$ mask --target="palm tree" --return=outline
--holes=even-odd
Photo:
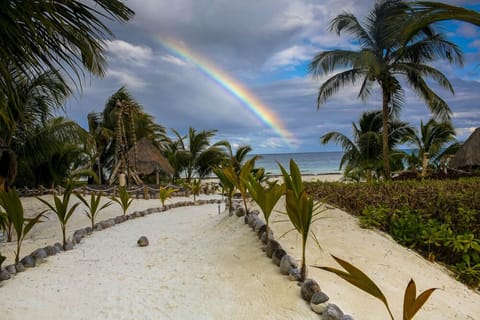
[[[345,176],[360,178],[363,177],[370,181],[381,172],[382,167],[381,163],[383,146],[382,148],[382,116],[381,111],[371,111],[361,114],[358,125],[352,122],[353,132],[353,139],[339,132],[329,132],[321,137],[321,143],[325,144],[331,141],[341,145],[344,152],[340,162],[340,170],[345,166]],[[398,144],[404,141],[404,137],[414,134],[414,129],[406,123],[396,120],[390,120],[388,126],[389,130],[388,149],[391,150]]]
[[[453,93],[453,89],[448,79],[440,72],[426,64],[435,59],[445,59],[451,63],[462,63],[462,56],[458,47],[444,38],[442,34],[436,33],[431,27],[426,27],[412,34],[408,39],[404,39],[404,31],[415,19],[405,2],[398,0],[378,0],[362,25],[352,13],[342,13],[332,20],[330,30],[336,32],[339,36],[343,31],[352,34],[361,47],[359,51],[345,50],[334,50],[322,52],[315,56],[309,66],[310,72],[317,77],[328,75],[336,69],[345,69],[327,79],[320,87],[317,100],[318,107],[347,84],[355,84],[361,82],[359,97],[364,100],[370,96],[375,85],[380,87],[382,94],[382,118],[383,134],[382,138],[383,154],[383,168],[386,179],[390,179],[390,166],[388,144],[389,133],[388,128],[388,122],[391,117],[398,113],[403,102],[404,92],[401,86],[400,77],[405,80],[408,85],[424,99],[433,115],[442,119],[449,119],[451,111],[446,102],[429,87],[426,78],[433,80]]]
[[[114,35],[106,24],[106,20],[115,20],[121,22],[127,22],[135,13],[118,0],[95,0],[91,2],[76,0],[65,1],[57,0],[46,1],[5,0],[0,7],[0,19],[1,23],[0,40],[0,99],[12,94],[9,84],[12,80],[11,66],[15,69],[15,73],[20,74],[26,78],[35,78],[47,71],[59,69],[71,74],[69,78],[80,77],[83,73],[83,67],[92,74],[100,76],[104,74],[106,62],[104,54],[105,49],[104,41]],[[60,79],[64,86],[68,86],[68,81],[61,75]]]
[[[455,131],[451,122],[438,122],[433,119],[431,119],[424,125],[422,120],[420,126],[420,136],[415,131],[414,133],[406,136],[406,140],[413,142],[418,151],[417,157],[421,160],[422,171],[421,176],[424,177],[427,175],[427,170],[431,159],[436,160],[442,155],[445,155],[442,151],[446,144],[455,141]]]

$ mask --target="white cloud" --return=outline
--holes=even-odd
[[[107,71],[106,77],[109,78],[115,79],[121,86],[125,85],[130,89],[137,90],[146,88],[148,85],[148,83],[142,79],[128,71],[122,70],[113,70],[111,69]]]
[[[105,44],[107,53],[116,60],[126,63],[131,64],[138,66],[146,66],[153,56],[152,49],[146,46],[140,46],[121,40],[115,40],[111,41],[109,40],[105,42]]]
[[[276,53],[266,62],[265,67],[268,69],[273,70],[281,68],[286,68],[296,66],[307,61],[311,60],[315,52],[311,47],[301,46],[295,45]]]
[[[189,64],[179,58],[176,57],[172,55],[167,54],[160,57],[160,60],[162,60],[171,64],[173,64],[179,66],[186,66]]]

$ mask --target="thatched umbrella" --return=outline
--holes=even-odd
[[[137,159],[136,162],[136,174],[150,175],[154,172],[162,171],[166,173],[170,176],[174,174],[174,170],[168,161],[162,154],[161,152],[152,142],[145,138],[141,138],[137,143],[136,148]],[[133,148],[128,151],[128,159],[131,165],[134,163],[134,152]]]
[[[468,168],[478,166],[480,166],[480,128],[477,128],[466,141],[458,150],[450,162],[449,165],[454,168]]]

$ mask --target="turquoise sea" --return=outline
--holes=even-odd
[[[280,170],[277,161],[289,171],[289,160],[293,158],[298,165],[303,175],[331,174],[332,173],[342,173],[339,169],[339,165],[343,152],[310,152],[308,153],[293,153],[271,154],[260,154],[261,158],[257,160],[255,166],[265,168],[266,173],[270,175],[280,175]]]

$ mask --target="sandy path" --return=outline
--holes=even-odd
[[[264,257],[258,240],[248,228],[243,227],[237,217],[219,216],[217,204],[180,208],[134,220],[94,234],[83,240],[82,244],[74,250],[49,258],[41,266],[16,276],[14,280],[1,283],[0,294],[2,319],[149,319],[289,319],[299,317],[310,320],[317,318],[298,297],[298,286],[279,275],[277,267]],[[144,248],[137,247],[136,241],[141,234],[149,237],[150,245]]]

